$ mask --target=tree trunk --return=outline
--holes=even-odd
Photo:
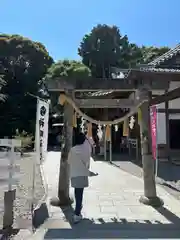
[[[154,161],[152,157],[151,136],[150,115],[150,109],[149,102],[146,102],[141,105],[142,119],[140,126],[141,142],[143,171],[144,187],[144,194],[145,195],[140,198],[140,202],[141,202],[148,205],[156,206],[160,206],[163,204],[162,200],[157,197],[156,192],[156,188],[154,172]],[[150,92],[147,91],[146,96],[148,95],[150,101],[151,95],[150,97]]]
[[[69,205],[71,202],[69,195],[69,166],[67,161],[68,157],[68,154],[72,145],[72,139],[73,129],[72,124],[73,114],[73,110],[72,106],[67,103],[65,103],[64,108],[64,145],[61,154],[60,168],[59,181],[58,192],[58,196],[60,203],[60,205]]]

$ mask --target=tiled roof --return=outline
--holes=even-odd
[[[140,71],[147,72],[158,72],[173,73],[180,73],[180,70],[178,69],[166,69],[162,68],[148,67],[143,67],[145,68],[140,68]]]
[[[164,62],[166,60],[172,59],[171,58],[179,53],[180,53],[180,44],[179,44],[174,48],[170,49],[170,50],[154,60],[147,65],[155,66],[159,65],[159,64]]]

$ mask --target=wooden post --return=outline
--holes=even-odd
[[[4,207],[3,224],[3,229],[7,229],[12,228],[13,223],[14,219],[14,212],[13,210],[14,202],[16,194],[16,190],[14,189],[15,190],[10,190],[4,193]]]
[[[106,128],[104,125],[104,131],[103,129],[104,133],[104,137],[103,135],[104,139],[104,159],[106,162],[107,158],[107,147],[106,134]]]
[[[65,103],[64,108],[64,140],[65,138],[64,146],[62,150],[61,156],[60,169],[59,183],[58,190],[58,197],[60,201],[60,205],[69,205],[71,202],[69,195],[69,166],[67,161],[68,157],[68,154],[72,146],[72,142],[73,128],[72,126],[73,122],[72,123],[73,117],[73,109],[71,105],[67,103]]]
[[[9,167],[9,171],[8,188],[8,192],[7,190],[4,194],[4,207],[3,224],[3,229],[8,229],[12,228],[13,223],[14,219],[14,209],[13,211],[15,196],[16,198],[16,189],[12,189],[13,179],[14,172],[13,167],[14,169],[15,154],[14,149],[14,145],[12,144],[10,153],[9,158],[10,163]]]
[[[141,143],[142,153],[143,174],[144,182],[144,196],[141,196],[140,201],[142,203],[147,205],[151,205],[155,207],[159,207],[159,206],[163,205],[163,201],[158,197],[157,196],[156,192],[156,188],[154,172],[154,161],[152,157],[152,150],[151,143],[152,145],[151,136],[150,115],[150,110],[149,101],[142,104],[141,107],[142,116],[142,120],[140,124]],[[143,94],[148,94],[145,96],[148,96],[150,101],[151,97],[151,93],[147,90],[143,90]]]
[[[106,132],[106,126],[104,126],[104,159],[106,162],[107,158],[107,148],[108,144],[107,146]],[[108,120],[108,114],[109,116],[108,112],[108,109],[103,109],[104,117],[105,120]]]
[[[71,105],[66,102],[65,101],[64,108],[64,132],[63,130],[64,138],[64,145],[62,149],[61,155],[60,166],[59,175],[58,194],[58,199],[51,199],[51,204],[55,206],[67,206],[71,204],[73,202],[72,201],[69,196],[69,181],[70,183],[69,174],[69,165],[67,161],[69,152],[72,146],[73,126],[73,115],[74,111]]]
[[[165,117],[166,133],[166,155],[169,162],[171,162],[170,151],[170,141],[169,126],[169,102],[167,101],[165,101]],[[168,90],[166,90],[165,93],[166,95],[168,92]]]
[[[139,150],[138,137],[136,140],[136,162],[140,161],[139,160]]]
[[[110,124],[110,135],[109,148],[109,160],[111,164],[112,162],[112,127]]]

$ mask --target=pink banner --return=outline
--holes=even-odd
[[[152,145],[152,153],[154,160],[156,160],[157,150],[157,111],[156,106],[152,106],[150,109],[150,113],[151,129]]]

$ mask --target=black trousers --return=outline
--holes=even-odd
[[[84,188],[75,188],[74,191],[76,204],[75,209],[75,215],[78,215],[78,217],[81,213],[82,206],[83,196]]]

